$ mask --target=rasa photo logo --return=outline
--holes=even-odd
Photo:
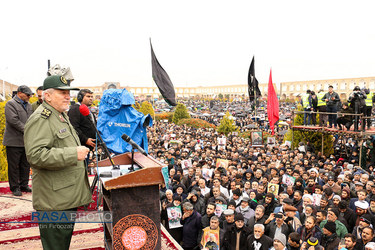
[[[112,213],[107,211],[35,211],[37,212],[32,212],[31,217],[31,222],[38,223],[112,223]]]

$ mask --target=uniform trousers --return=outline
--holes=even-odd
[[[8,176],[10,189],[13,193],[16,189],[24,188],[28,187],[29,176],[30,170],[30,166],[26,158],[25,149],[24,147],[13,147],[7,146],[6,149],[7,158],[8,166]]]
[[[69,250],[75,223],[39,223],[40,238],[42,242],[43,250]],[[74,209],[65,210],[73,213],[78,209],[74,208]],[[44,212],[43,210],[38,212]]]

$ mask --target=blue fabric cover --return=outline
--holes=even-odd
[[[146,127],[144,127],[145,120],[149,120],[149,125],[146,121],[146,125],[152,126],[153,121],[149,114],[146,116],[134,109],[131,105],[135,104],[135,100],[132,94],[125,89],[109,89],[104,91],[99,107],[99,113],[97,123],[97,128],[110,151],[116,154],[120,154],[131,151],[132,147],[120,137],[125,133],[127,135],[147,152],[148,152],[148,144]]]

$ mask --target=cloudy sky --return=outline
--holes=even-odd
[[[233,84],[247,84],[248,67],[254,54],[256,75],[260,82],[268,82],[269,71],[271,67],[274,82],[375,76],[375,32],[374,1],[279,1],[214,1],[208,0],[172,1],[134,1],[91,1],[71,0],[59,1],[20,1],[0,1],[0,78],[16,84],[40,85],[45,77],[47,68],[47,60],[50,59],[52,65],[57,64],[70,67],[75,78],[73,85],[82,86],[99,85],[109,81],[119,82],[124,86],[152,86],[151,63],[149,40],[151,38],[157,58],[168,73],[175,86],[199,86]]]

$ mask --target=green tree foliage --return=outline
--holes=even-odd
[[[147,102],[149,101],[143,101],[141,105],[139,110],[137,110],[145,115],[150,114],[153,118],[155,114],[155,113],[151,103]]]
[[[7,167],[8,167],[7,163],[6,154],[6,150],[5,146],[3,146],[2,142],[5,129],[5,106],[6,102],[0,102],[0,142],[1,140],[0,149],[0,181],[7,181],[8,179],[8,174]]]
[[[191,117],[190,116],[187,109],[185,105],[181,103],[178,103],[176,107],[174,112],[173,119],[173,123],[178,124],[179,120],[183,119],[187,119]]]
[[[314,132],[294,130],[294,135],[292,130],[290,129],[284,137],[284,142],[289,141],[293,142],[292,148],[298,148],[298,144],[301,142],[305,143],[309,142],[315,149],[315,153],[321,152],[322,148],[322,132]],[[327,156],[333,153],[333,136],[328,134],[323,134],[323,154]],[[294,121],[295,126],[303,125],[303,113],[296,115]],[[298,105],[298,111],[303,111],[302,106]]]
[[[226,135],[226,137],[229,133],[234,132],[238,132],[239,130],[239,128],[238,127],[234,125],[234,121],[230,118],[231,116],[227,110],[227,112],[225,116],[224,116],[220,122],[220,124],[217,128],[217,131]]]
[[[199,128],[211,128],[215,129],[216,127],[215,125],[208,122],[204,120],[200,119],[192,118],[188,118],[190,119],[181,119],[178,124],[179,125],[184,125],[184,124],[190,127]]]
[[[172,122],[173,118],[174,112],[162,112],[164,113],[155,114],[155,120],[158,121],[168,120],[168,122]]]

